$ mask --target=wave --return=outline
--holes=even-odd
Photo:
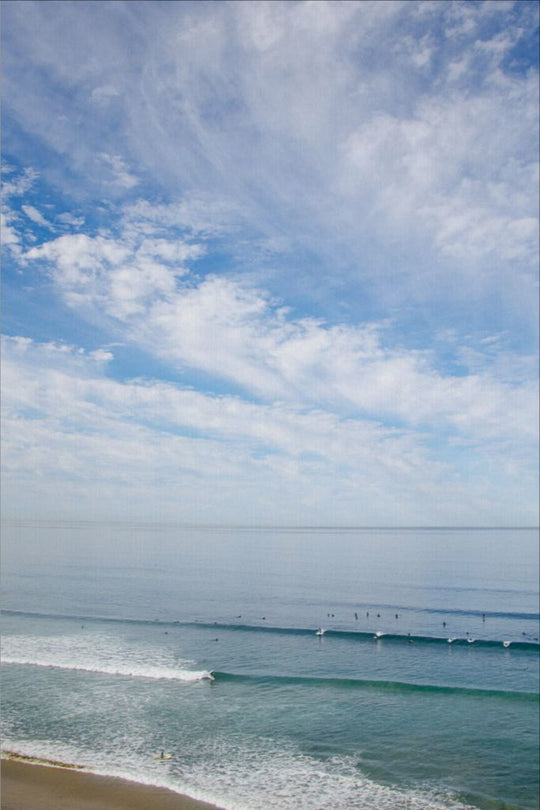
[[[157,680],[172,680],[186,682],[191,682],[214,679],[213,674],[206,670],[194,671],[161,667],[124,665],[102,665],[90,666],[52,662],[21,657],[10,657],[2,656],[2,663],[21,666],[31,666],[52,669],[101,674]]]
[[[478,647],[499,647],[533,651],[539,649],[539,644],[535,641],[488,639],[475,639],[466,636],[458,637],[432,636],[375,632],[363,632],[327,630],[323,635],[332,637],[353,638],[360,640],[369,640],[426,644],[463,645]]]
[[[312,628],[292,628],[260,625],[209,623],[185,623],[194,626],[216,630],[228,630],[238,632],[261,632],[271,634],[326,637],[362,642],[382,641],[387,642],[430,644],[437,644],[476,647],[501,647],[507,649],[531,651],[537,651],[540,647],[539,643],[535,640],[527,641],[523,640],[475,639],[466,636],[458,637],[436,636],[390,633],[375,631],[354,631],[334,629],[326,629],[321,632]]]
[[[69,620],[90,623],[105,623],[127,625],[157,626],[165,628],[190,627],[223,631],[303,636],[312,636],[317,632],[315,628],[278,626],[254,623],[242,623],[169,620],[76,615],[42,613],[3,609],[1,613],[7,616],[20,616],[56,620]],[[383,642],[454,645],[465,645],[476,648],[489,648],[500,647],[526,651],[538,651],[540,647],[539,639],[531,634],[524,634],[519,638],[476,638],[461,636],[453,637],[391,632],[347,630],[341,629],[326,629],[316,635],[359,642],[385,641]],[[539,618],[538,614],[501,612],[496,614],[488,614],[510,619],[535,620]],[[461,611],[457,610],[453,613],[464,615],[482,615],[481,613]]]
[[[146,679],[192,682],[208,680],[218,684],[230,682],[249,685],[255,688],[289,686],[310,688],[355,689],[367,689],[398,693],[424,693],[496,698],[530,701],[538,701],[539,695],[533,692],[431,684],[398,681],[310,676],[258,675],[209,670],[194,671],[153,667],[113,666],[85,666],[77,664],[55,664],[34,659],[7,657],[1,663],[22,666],[31,666],[71,671]]]
[[[182,660],[156,647],[142,647],[99,632],[87,634],[74,634],[55,636],[5,635],[2,642],[2,663],[20,666],[25,666],[146,679],[191,682],[212,678],[208,671],[197,667],[194,661]]]
[[[256,687],[276,685],[287,685],[320,688],[355,689],[370,689],[382,691],[400,693],[411,692],[470,696],[508,699],[530,701],[539,701],[539,695],[533,692],[492,689],[485,689],[473,687],[439,685],[397,681],[347,678],[335,678],[311,676],[252,675],[217,671],[212,671],[215,682],[234,682],[250,684]]]

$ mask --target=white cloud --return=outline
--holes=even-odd
[[[144,312],[150,300],[172,293],[175,287],[175,279],[187,272],[185,261],[199,257],[202,249],[197,245],[177,239],[166,239],[143,236],[134,229],[115,237],[110,234],[91,237],[82,233],[65,235],[27,251],[25,259],[44,261],[50,266],[52,275],[69,306],[94,306],[119,319],[124,319]]]
[[[78,229],[82,227],[85,223],[85,218],[82,216],[76,216],[69,212],[64,212],[59,214],[57,218],[62,224],[69,227]]]
[[[502,64],[536,14],[528,4],[509,7],[501,34],[501,4],[335,3],[275,3],[215,5],[169,4],[158,17],[151,6],[117,4],[106,29],[95,38],[95,58],[80,61],[79,32],[93,30],[94,16],[83,7],[76,15],[66,8],[52,23],[39,5],[26,4],[41,36],[31,51],[35,70],[53,64],[58,80],[76,84],[73,121],[51,124],[50,95],[36,96],[36,87],[6,98],[30,129],[65,151],[77,170],[128,193],[139,180],[129,166],[152,175],[170,191],[226,199],[269,238],[286,235],[328,254],[344,268],[378,229],[375,242],[400,240],[402,253],[409,257],[405,295],[419,296],[438,259],[444,262],[446,272],[484,272],[482,287],[498,283],[501,296],[506,288],[506,260],[517,259],[535,272],[536,263],[528,219],[536,216],[536,188],[529,179],[536,159],[537,82],[534,75],[505,74]],[[30,34],[26,16],[10,8],[12,37],[26,43]],[[108,105],[88,104],[88,93],[95,99],[115,99],[124,114],[111,118]],[[131,56],[133,25],[145,54],[139,69]],[[369,260],[362,263],[361,275],[371,277]],[[498,281],[485,269],[496,265]],[[80,120],[88,123],[81,142]],[[361,163],[367,149],[370,165]]]
[[[110,100],[120,95],[118,89],[111,85],[102,85],[93,89],[89,100],[98,105],[103,105],[109,103]]]
[[[120,155],[110,155],[102,152],[99,157],[101,161],[110,173],[110,178],[109,182],[122,188],[128,190],[138,184],[139,180],[135,175],[129,172],[125,161]]]
[[[534,272],[538,247],[538,225],[536,195],[531,178],[538,174],[538,158],[535,152],[521,153],[519,140],[520,131],[503,125],[508,116],[530,117],[532,127],[536,112],[537,83],[532,79],[518,92],[513,92],[506,107],[502,98],[473,96],[465,99],[436,100],[425,102],[411,119],[382,113],[361,126],[347,141],[344,154],[345,164],[349,166],[348,184],[352,195],[360,182],[369,191],[375,211],[383,217],[384,226],[431,237],[433,244],[443,256],[458,259],[453,265],[453,272],[468,275],[471,266],[478,272],[478,260],[490,260],[490,284],[494,283],[493,272],[508,273],[508,260],[519,261],[519,266]]]
[[[24,219],[45,225],[34,172],[5,180],[10,201],[4,212],[4,240],[28,286],[45,271],[61,303],[94,326],[97,344],[117,340],[192,380],[206,379],[209,389],[238,391],[238,397],[214,397],[156,382],[114,383],[97,360],[68,347],[14,344],[8,432],[13,481],[41,481],[43,499],[50,479],[68,482],[75,502],[87,486],[94,504],[130,487],[145,504],[145,489],[169,503],[197,503],[197,492],[211,491],[214,514],[241,514],[250,493],[254,514],[292,514],[295,506],[362,522],[365,514],[398,513],[414,522],[429,502],[430,522],[497,521],[530,479],[537,408],[536,379],[527,350],[537,323],[538,78],[531,68],[516,67],[520,45],[539,12],[534,4],[355,2],[160,4],[109,3],[106,27],[97,22],[93,4],[60,4],[52,16],[46,3],[7,4],[5,87],[9,145],[18,155],[20,130],[43,162],[41,182],[56,190],[58,216],[49,218],[63,235],[36,245]],[[80,59],[91,39],[92,59]]]
[[[47,500],[56,506],[59,491],[68,505],[78,503],[79,513],[114,514],[123,510],[129,493],[130,514],[160,514],[188,520],[257,520],[301,522],[313,517],[339,522],[413,522],[421,510],[426,522],[480,521],[493,513],[493,496],[504,486],[528,499],[532,483],[526,459],[495,446],[481,451],[481,458],[498,466],[488,482],[484,470],[465,473],[455,464],[434,460],[424,444],[425,436],[414,431],[396,431],[369,420],[343,419],[323,409],[300,409],[282,404],[260,405],[229,396],[214,397],[155,380],[118,382],[105,376],[110,352],[88,354],[70,346],[40,345],[26,339],[6,339],[4,347],[4,468],[12,510],[22,492],[30,487],[37,501],[36,510],[47,510]],[[487,492],[491,501],[488,509],[484,501]],[[513,473],[504,474],[502,463]]]
[[[22,255],[22,243],[17,228],[12,223],[14,220],[14,214],[5,207],[0,216],[0,228],[2,236],[2,247],[10,251],[14,256],[19,257]]]
[[[2,167],[2,199],[1,222],[1,235],[2,247],[7,249],[13,256],[22,262],[22,241],[19,223],[19,215],[13,206],[12,198],[20,197],[26,194],[32,187],[37,179],[38,175],[33,169],[28,168],[18,174],[9,164]],[[30,209],[31,213],[40,217],[39,211],[30,206],[22,206]]]
[[[176,230],[189,233],[194,236],[208,237],[217,237],[224,234],[230,235],[238,226],[238,221],[244,219],[245,213],[238,205],[212,195],[188,195],[177,202],[167,204],[150,202],[149,200],[141,199],[127,205],[123,210],[123,226],[126,232],[132,231],[158,236],[169,235]]]
[[[21,208],[28,218],[35,223],[43,227],[47,227],[49,229],[53,229],[53,227],[49,221],[42,215],[40,211],[33,206],[29,205],[22,205]]]
[[[199,256],[202,247],[173,240],[142,238],[137,246],[124,240],[80,235],[61,237],[28,251],[25,258],[46,260],[52,277],[69,306],[107,313],[114,324],[120,323],[130,340],[145,351],[175,367],[196,369],[233,383],[249,395],[311,407],[318,403],[342,413],[360,413],[409,425],[425,425],[479,438],[508,437],[535,439],[536,386],[531,382],[495,376],[487,369],[457,377],[437,370],[432,354],[384,344],[384,329],[378,325],[327,325],[311,318],[295,318],[263,292],[237,279],[218,276],[183,279],[186,269],[184,262]]]
[[[6,174],[8,177],[15,171],[13,167],[3,165],[2,170],[2,196],[4,200],[12,196],[22,196],[33,186],[39,175],[33,168],[25,168],[22,173],[17,173],[12,179],[6,179]]]

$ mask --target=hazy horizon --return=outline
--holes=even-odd
[[[498,531],[513,530],[540,530],[540,525],[435,525],[389,524],[385,525],[351,524],[303,524],[223,523],[190,523],[178,521],[157,521],[131,518],[127,517],[116,519],[100,518],[94,519],[88,518],[84,519],[64,517],[60,518],[32,517],[1,517],[0,522],[8,525],[31,524],[48,524],[57,523],[61,524],[102,525],[122,524],[126,525],[135,524],[147,527],[156,526],[192,529],[259,529],[263,530],[274,529],[327,530],[434,530],[494,530]]]

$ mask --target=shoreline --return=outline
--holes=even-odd
[[[224,810],[216,806],[178,793],[171,789],[143,784],[117,777],[97,775],[74,764],[37,760],[3,751],[1,759],[1,810],[34,810],[38,807],[42,810],[87,810]]]

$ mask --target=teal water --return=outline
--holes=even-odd
[[[167,786],[233,810],[257,808],[357,810],[361,808],[481,808],[538,808],[538,533],[532,530],[350,529],[189,529],[167,526],[27,523],[3,528],[3,747],[26,755],[76,763],[92,770]],[[169,760],[154,759],[162,749],[172,754]]]

